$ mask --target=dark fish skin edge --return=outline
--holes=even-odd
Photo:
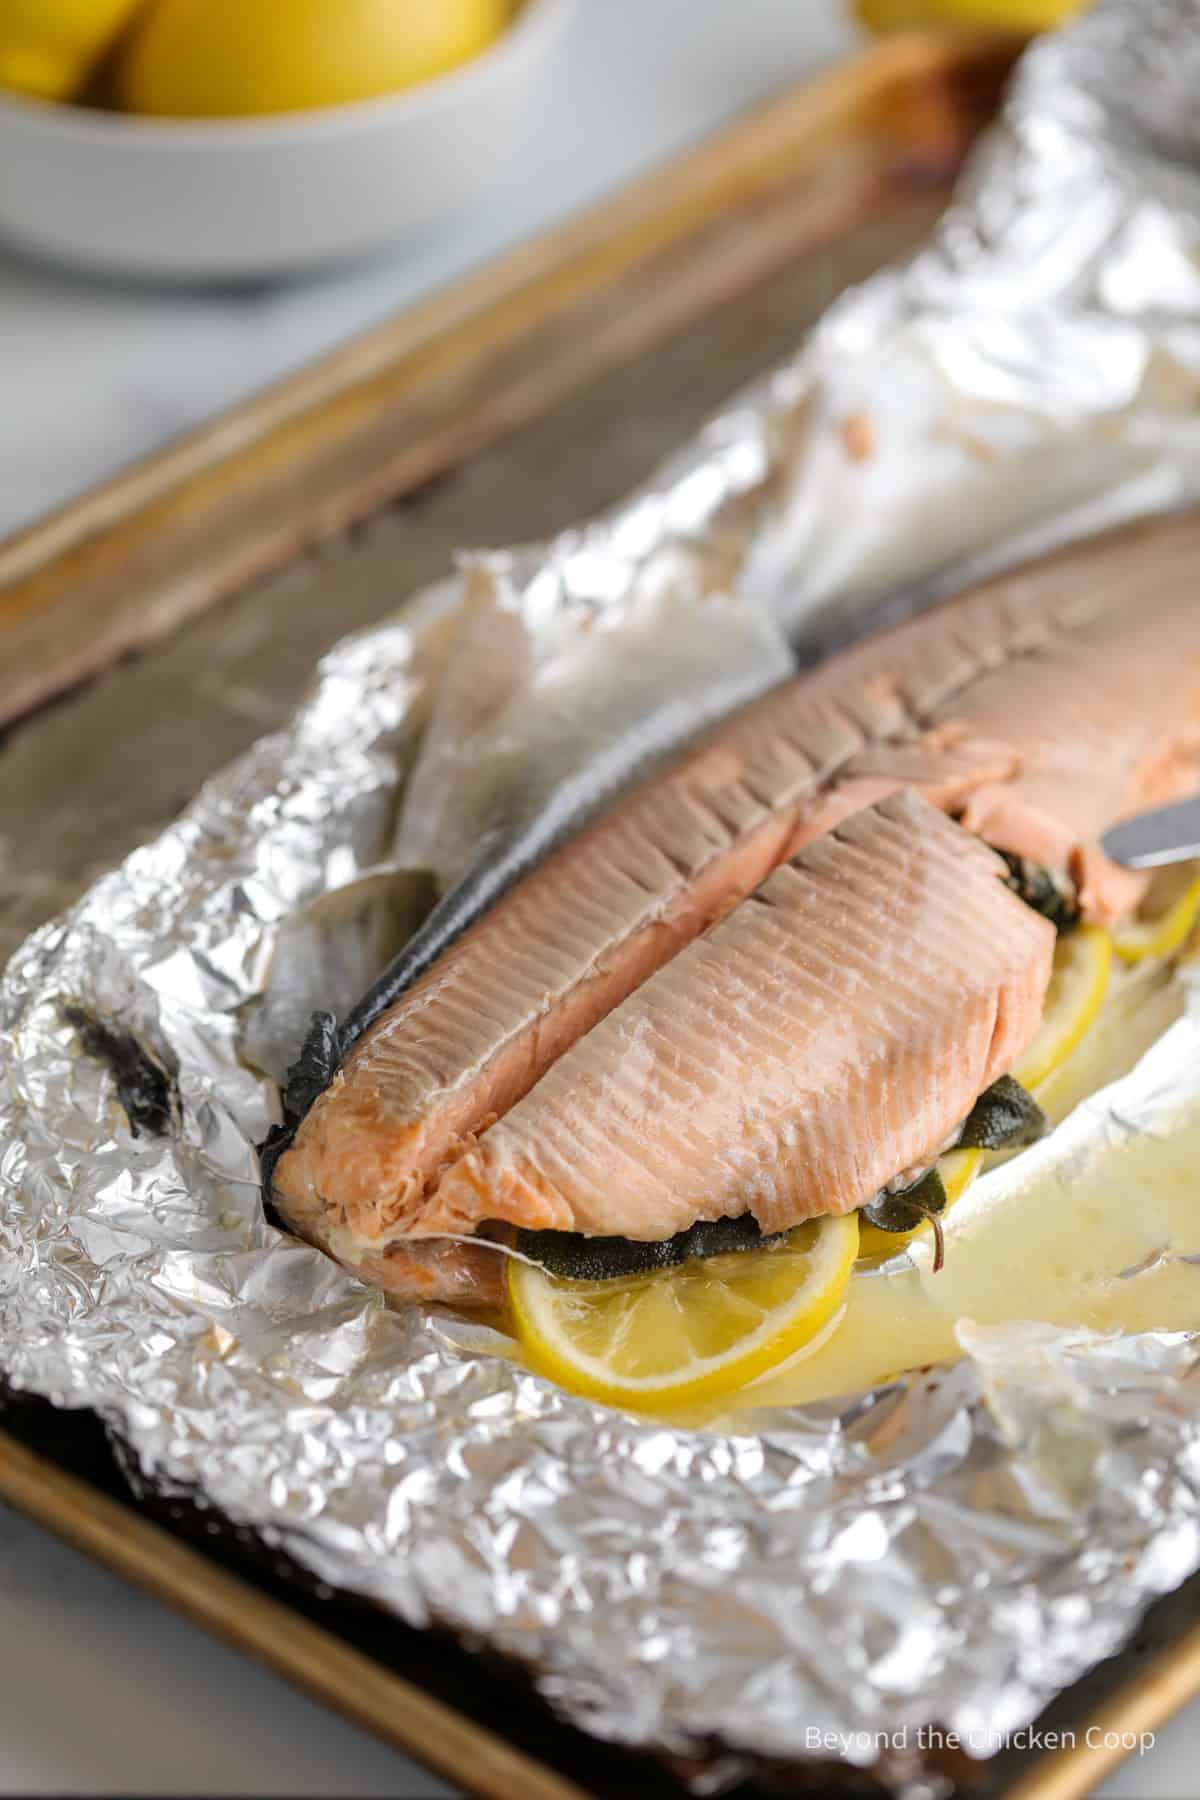
[[[274,1169],[315,1100],[327,1088],[352,1046],[438,959],[473,924],[554,846],[539,841],[536,828],[488,857],[438,902],[422,925],[363,996],[341,1026],[329,1012],[314,1014],[297,1060],[288,1069],[282,1096],[283,1124],[272,1127],[259,1149],[264,1201],[270,1202]]]
[[[133,1136],[164,1136],[172,1126],[176,1111],[176,1095],[172,1078],[145,1046],[130,1033],[109,1024],[76,1004],[62,1007],[64,1020],[78,1032],[84,1051],[107,1067],[112,1075]]]
[[[428,917],[341,1024],[328,1011],[314,1014],[297,1060],[289,1066],[282,1095],[283,1124],[272,1127],[259,1149],[264,1201],[270,1203],[274,1170],[313,1103],[330,1084],[342,1061],[359,1038],[390,1008],[485,911],[505,894],[537,859],[523,840],[484,862],[438,902]]]

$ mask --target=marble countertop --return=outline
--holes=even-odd
[[[580,4],[555,91],[523,166],[475,214],[371,264],[304,284],[206,293],[158,292],[79,280],[0,254],[0,537],[12,531],[247,394],[605,192],[765,94],[846,49],[854,40],[837,0],[646,0],[636,7]],[[437,1796],[452,1790],[0,1506],[0,1793]],[[1131,1763],[1097,1791],[1106,1800],[1172,1800],[1193,1793],[1200,1750],[1200,1707],[1193,1707],[1162,1733],[1150,1757]]]

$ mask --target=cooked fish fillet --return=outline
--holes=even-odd
[[[1200,520],[1191,517],[1128,531],[986,585],[789,682],[735,716],[669,769],[645,782],[527,877],[488,913],[364,1036],[303,1122],[274,1174],[283,1213],[310,1236],[314,1219],[366,1250],[436,1230],[433,1198],[442,1173],[525,1094],[566,1050],[802,845],[889,793],[912,786],[996,845],[1075,872],[1090,916],[1112,916],[1136,900],[1140,883],[1104,861],[1096,835],[1119,817],[1200,786],[1200,611],[1192,597]]]
[[[376,1247],[362,1244],[323,1205],[308,1211],[296,1207],[289,1221],[295,1230],[349,1268],[365,1282],[403,1299],[437,1300],[470,1307],[499,1305],[503,1296],[503,1264],[494,1247],[483,1239],[465,1244],[446,1237],[426,1237],[396,1241]]]
[[[427,1216],[430,1226],[467,1233],[482,1219],[576,1232],[658,1240],[694,1223],[751,1212],[764,1231],[777,1232],[813,1215],[854,1210],[907,1167],[930,1163],[985,1088],[1011,1067],[1037,1031],[1053,956],[1055,929],[1007,888],[1001,859],[914,794],[901,793],[846,821],[771,874],[750,898],[658,972],[554,1064],[537,1085],[442,1179]]]

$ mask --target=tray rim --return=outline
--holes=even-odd
[[[224,1568],[139,1512],[135,1504],[113,1499],[14,1438],[0,1424],[0,1499],[228,1645],[259,1660],[304,1692],[472,1793],[504,1800],[586,1800],[586,1791],[411,1682]],[[1074,1745],[1044,1751],[1002,1791],[1002,1800],[1087,1800],[1099,1782],[1129,1758],[1122,1739],[1157,1730],[1200,1693],[1200,1623],[1155,1654],[1142,1670],[1073,1724]],[[1090,1746],[1087,1734],[1096,1733],[1102,1741]]]
[[[265,1663],[301,1689],[471,1792],[530,1800],[585,1800],[582,1789],[453,1708],[226,1569],[139,1512],[135,1504],[114,1500],[43,1454],[29,1449],[0,1426],[0,1499],[75,1548],[164,1603],[224,1643]]]

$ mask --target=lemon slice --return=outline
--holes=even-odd
[[[1113,932],[1113,949],[1124,964],[1134,964],[1147,958],[1169,957],[1179,951],[1191,932],[1200,913],[1200,877],[1193,863],[1161,871],[1155,878],[1145,903],[1136,918],[1120,926]]]
[[[937,1166],[946,1194],[946,1211],[965,1190],[977,1173],[985,1153],[981,1148],[948,1151],[938,1161]],[[887,1232],[863,1220],[860,1226],[860,1260],[875,1259],[892,1256],[918,1236],[932,1230],[927,1221],[907,1232]]]
[[[517,1334],[530,1366],[570,1390],[596,1400],[650,1412],[671,1410],[730,1394],[792,1357],[822,1331],[841,1303],[858,1250],[860,1222],[854,1213],[805,1223],[763,1251],[708,1258],[631,1280],[588,1282],[561,1280],[528,1263],[510,1261],[508,1288]]]
[[[1012,1074],[1023,1087],[1035,1092],[1041,1083],[1069,1057],[1096,1018],[1107,991],[1112,961],[1112,938],[1102,927],[1086,926],[1059,937],[1039,1031]]]

